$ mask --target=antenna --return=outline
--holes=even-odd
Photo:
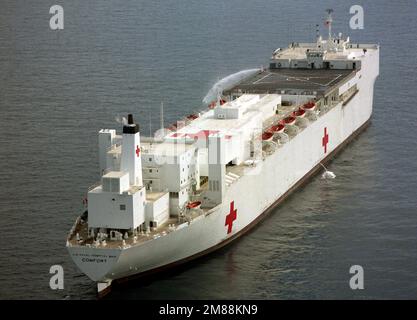
[[[332,9],[326,9],[326,11],[328,14],[327,18],[325,23],[329,30],[328,40],[330,41],[331,39],[331,32],[333,19],[332,18],[332,13],[335,11]]]
[[[149,118],[149,137],[152,137],[152,127],[151,118],[151,114],[150,110],[148,114]]]
[[[160,122],[161,130],[165,129],[164,128],[164,106],[163,102],[161,102],[160,113]]]
[[[320,35],[319,24],[316,24],[316,36],[317,42],[320,37]]]

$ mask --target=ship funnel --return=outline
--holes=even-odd
[[[132,114],[128,114],[128,123],[123,126],[123,136],[122,149],[120,171],[128,172],[129,174],[130,185],[143,186],[142,176],[141,155],[140,136],[139,129],[139,125],[134,123],[133,116]]]
[[[139,125],[134,123],[133,119],[133,115],[132,114],[128,114],[128,123],[123,125],[123,134],[135,134],[139,132]]]

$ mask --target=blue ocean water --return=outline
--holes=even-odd
[[[166,124],[200,108],[202,98],[217,80],[231,73],[267,64],[272,51],[293,41],[311,41],[315,35],[315,24],[322,24],[325,8],[334,7],[334,30],[349,34],[354,42],[377,43],[381,45],[380,76],[375,85],[374,110],[371,126],[336,157],[329,167],[338,177],[333,180],[322,180],[318,175],[279,207],[253,231],[233,244],[180,270],[151,281],[136,282],[114,291],[108,298],[145,299],[167,298],[180,299],[238,298],[243,299],[382,299],[417,298],[417,118],[415,110],[417,79],[416,74],[417,4],[414,0],[391,1],[329,1],[285,0],[175,1],[75,1],[64,2],[65,30],[52,32],[49,28],[49,1],[3,0],[0,9],[0,235],[0,298],[95,299],[95,284],[76,269],[65,248],[65,237],[82,208],[82,200],[89,185],[98,180],[96,132],[101,128],[118,126],[115,116],[133,112],[144,131],[157,129],[159,121],[159,104],[164,101]],[[65,272],[65,290],[52,291],[49,287],[49,267],[56,264],[63,265]],[[363,5],[366,25],[363,30],[349,30],[349,8],[355,4]],[[349,268],[357,263],[365,269],[365,289],[353,291],[349,287]]]

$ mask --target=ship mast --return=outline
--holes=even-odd
[[[163,102],[161,102],[160,113],[160,127],[162,131],[164,128],[164,106]]]
[[[326,21],[326,25],[328,28],[328,40],[330,43],[332,36],[332,32],[331,34],[332,26],[333,19],[332,18],[332,13],[335,11],[332,9],[326,9],[326,11],[328,14]]]

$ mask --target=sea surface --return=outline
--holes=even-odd
[[[374,111],[371,126],[336,157],[328,168],[338,176],[333,180],[324,180],[318,175],[281,205],[250,233],[218,252],[169,274],[143,282],[134,282],[111,293],[108,299],[222,299],[386,299],[417,298],[417,26],[417,2],[413,0],[348,1],[274,0],[149,1],[141,0],[38,1],[0,0],[0,299],[95,299],[95,285],[74,266],[64,245],[67,233],[82,210],[82,201],[88,187],[98,180],[97,131],[102,128],[119,128],[115,116],[133,113],[144,133],[153,132],[159,125],[159,105],[164,102],[166,124],[201,108],[202,99],[216,81],[234,72],[267,65],[271,51],[294,41],[312,41],[318,23],[325,34],[323,23],[325,8],[334,7],[334,30],[349,34],[353,42],[377,43],[381,45],[380,75],[375,86]],[[52,31],[49,27],[49,9],[55,3],[64,7],[64,30]],[[364,30],[351,30],[349,9],[354,3],[364,7]],[[354,264],[364,268],[365,290],[351,290],[349,269]],[[62,265],[64,269],[64,290],[50,290],[51,265]]]

